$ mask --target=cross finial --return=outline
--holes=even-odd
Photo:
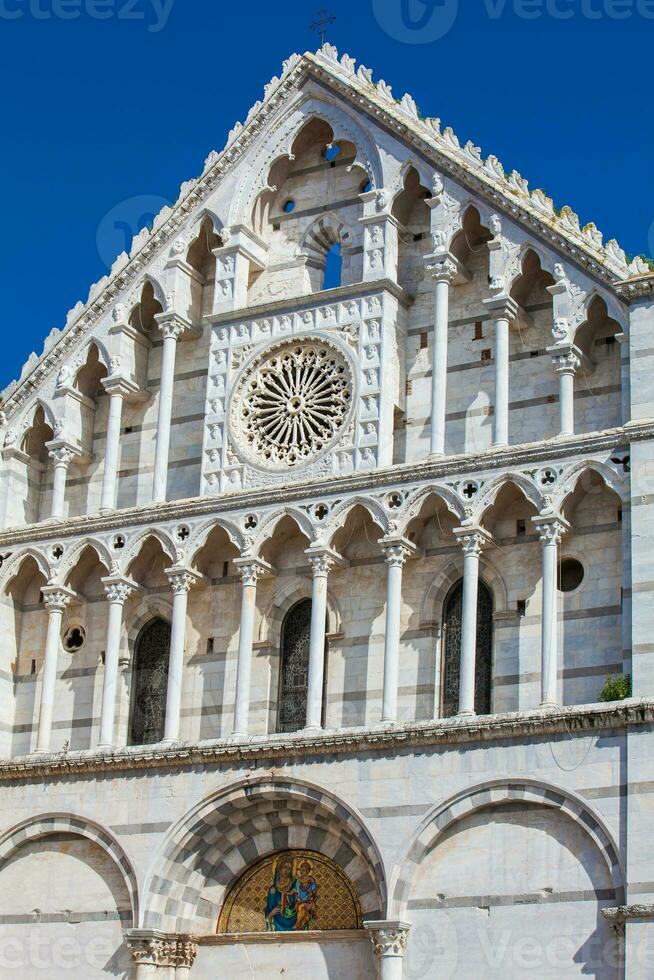
[[[320,46],[323,47],[325,43],[326,31],[328,27],[336,21],[336,16],[332,15],[326,8],[322,8],[317,15],[317,20],[310,25],[310,29],[320,34]]]

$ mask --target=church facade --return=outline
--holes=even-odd
[[[3,394],[0,487],[0,972],[3,977],[166,980],[267,977],[363,980],[517,978],[643,980],[654,972],[654,613],[654,272],[525,181],[430,117],[327,44],[314,54],[293,55],[226,143],[88,293]]]

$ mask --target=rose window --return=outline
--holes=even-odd
[[[348,419],[352,402],[352,373],[345,357],[335,346],[317,339],[286,342],[264,352],[246,367],[236,388],[231,410],[232,429],[245,454],[256,465],[277,469],[306,465],[330,447],[340,435]]]

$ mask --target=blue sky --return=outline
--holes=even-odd
[[[0,366],[0,387],[16,376],[32,348],[39,352],[50,328],[63,325],[66,313],[130,241],[138,222],[178,195],[179,183],[198,174],[210,149],[221,149],[232,123],[242,118],[289,53],[317,48],[317,37],[308,29],[321,3],[229,4],[215,0],[0,0],[0,72],[3,96],[0,110],[4,149],[0,161],[5,196],[0,247],[4,352]],[[551,194],[559,206],[567,203],[633,254],[654,252],[653,114],[651,108],[654,0],[357,0],[331,0],[329,8],[338,17],[329,38],[388,81],[397,96],[410,91],[425,115],[440,116],[464,141],[469,138]]]

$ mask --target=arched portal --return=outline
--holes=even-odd
[[[293,732],[302,728],[306,725],[312,603],[310,599],[302,599],[291,608],[283,621],[281,635],[280,672],[277,723],[277,732]],[[327,640],[325,640],[325,667],[324,676],[326,679]],[[324,692],[323,694],[323,723],[324,721]]]
[[[171,628],[166,620],[157,618],[145,625],[138,635],[135,645],[132,678],[132,694],[130,711],[129,744],[140,745],[157,743],[163,738],[164,730]]]
[[[450,717],[457,714],[459,705],[461,648],[461,638],[463,595],[463,579],[460,579],[451,589],[445,601],[443,620],[443,646],[442,713],[443,717]],[[480,580],[478,590],[476,668],[475,687],[475,710],[477,714],[484,715],[491,713],[493,612],[493,597],[488,587]]]

